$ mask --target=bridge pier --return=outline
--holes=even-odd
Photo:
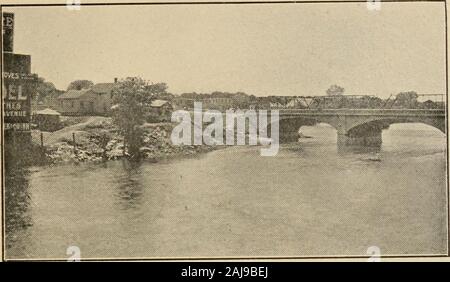
[[[367,135],[361,136],[351,136],[347,134],[338,134],[337,142],[338,146],[342,147],[345,146],[361,146],[376,147],[381,146],[382,142],[382,134],[381,130],[377,132],[373,132]]]
[[[355,127],[350,129],[338,130],[338,135],[337,142],[339,146],[357,146],[378,147],[382,145],[382,130],[389,128],[389,122],[381,121],[374,122],[370,122],[360,126]]]
[[[298,131],[291,131],[289,132],[280,132],[279,141],[281,143],[290,143],[297,142],[299,138],[299,136]]]
[[[317,122],[315,120],[309,119],[305,119],[299,118],[301,119],[284,119],[279,121],[279,139],[280,143],[285,143],[298,142],[299,137],[299,131],[301,126],[311,126],[316,124]]]

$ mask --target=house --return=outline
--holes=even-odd
[[[58,103],[57,108],[62,113],[68,115],[106,115],[110,113],[111,106],[113,105],[113,89],[116,83],[98,83],[88,89],[76,90],[69,90],[57,97]]]
[[[96,102],[94,104],[94,112],[97,114],[105,115],[109,114],[111,107],[113,104],[113,89],[115,85],[115,83],[96,83],[91,89],[97,96]]]
[[[233,99],[229,97],[212,97],[208,98],[202,99],[203,105],[202,103],[203,108],[208,109],[225,110],[229,109],[233,107]]]
[[[165,115],[169,114],[173,111],[173,107],[171,103],[169,101],[165,100],[155,99],[157,100],[153,100],[150,106],[152,112],[158,115]]]
[[[173,110],[173,105],[169,102],[170,101],[157,99],[152,101],[149,111],[149,115],[147,119],[150,122],[156,122],[169,121],[171,117],[171,114]]]
[[[39,130],[44,131],[50,131],[50,132],[58,130],[61,128],[60,117],[60,113],[54,110],[47,108],[46,109],[39,111],[35,112],[33,115],[33,122],[36,123]]]
[[[57,98],[59,102],[58,108],[60,112],[66,115],[90,115],[95,113],[95,105],[97,101],[97,94],[90,89],[84,89],[80,90],[69,90],[64,93]]]

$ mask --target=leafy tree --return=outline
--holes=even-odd
[[[56,91],[56,88],[54,84],[45,80],[44,78],[40,77],[39,76],[36,86],[36,92],[33,94],[38,96],[36,97],[35,95],[32,99],[37,98],[38,101],[43,101],[54,92]]]
[[[329,96],[343,95],[343,94],[345,90],[343,87],[336,85],[332,85],[326,90],[326,94]]]
[[[439,104],[431,100],[428,100],[422,103],[422,108],[429,109],[435,109],[439,108]]]
[[[164,94],[167,88],[161,86],[166,84],[160,84],[157,88],[154,84],[150,84],[141,78],[137,77],[129,77],[118,81],[112,91],[114,103],[117,105],[113,112],[113,121],[118,127],[120,132],[124,137],[124,144],[126,147],[129,156],[133,159],[140,159],[140,152],[139,150],[142,145],[143,131],[141,126],[145,121],[146,110],[145,109],[149,107],[153,99],[158,95]]]
[[[371,96],[368,100],[367,108],[382,108],[385,102],[384,100],[378,97]]]
[[[148,84],[145,86],[146,90],[147,90],[153,93],[162,94],[167,94],[167,89],[168,87],[166,83],[151,83],[153,84]]]
[[[147,84],[146,89],[151,93],[155,93],[155,99],[172,100],[175,96],[167,91],[168,87],[166,83],[153,83],[148,85]]]
[[[71,82],[68,87],[67,90],[78,90],[87,89],[91,88],[94,84],[92,81],[88,80],[76,80],[72,82]]]
[[[418,100],[418,94],[414,91],[409,91],[405,92],[401,92],[396,95],[396,101],[395,105],[402,108],[415,108],[418,103],[417,98]]]

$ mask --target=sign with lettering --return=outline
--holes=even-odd
[[[4,82],[3,94],[4,102],[4,117],[5,129],[12,129],[22,131],[27,131],[30,129],[31,105],[31,94],[35,88],[35,81],[25,80],[15,80],[5,79]]]
[[[4,105],[4,126],[5,130],[24,131],[30,131],[31,107],[31,97],[34,92],[38,78],[36,74],[30,74],[31,64],[31,59],[29,55],[24,55],[9,53],[4,53],[4,72],[2,73],[3,79],[2,94]]]
[[[37,79],[37,74],[19,73],[3,72],[3,77],[4,79],[23,80],[36,81]]]
[[[4,13],[2,14],[3,18],[3,22],[2,26],[3,26],[2,32],[3,36],[3,52],[13,52],[13,47],[14,27],[14,14],[12,13]]]
[[[3,64],[2,76],[3,80],[2,91],[2,95],[4,106],[4,110],[3,114],[4,120],[4,127],[6,132],[13,131],[30,131],[31,107],[31,97],[34,92],[38,78],[36,74],[31,74],[31,55],[13,54],[13,47],[14,19],[14,14],[10,13],[3,13],[3,54]]]

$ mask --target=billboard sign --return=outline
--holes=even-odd
[[[35,90],[38,75],[30,73],[31,66],[30,61],[30,56],[10,53],[4,53],[4,59],[3,86],[2,91],[4,106],[4,126],[5,130],[24,131],[30,131],[31,107],[31,98],[32,94]]]

